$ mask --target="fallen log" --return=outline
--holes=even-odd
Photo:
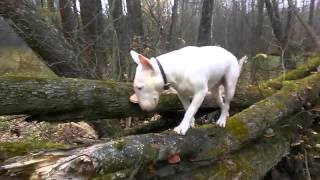
[[[285,83],[284,88],[271,96],[253,105],[241,112],[229,118],[225,129],[219,128],[212,124],[203,126],[189,130],[186,136],[180,136],[172,133],[150,134],[130,136],[95,145],[89,147],[76,149],[68,151],[48,152],[24,159],[17,160],[14,162],[3,165],[0,169],[8,173],[12,172],[44,177],[45,178],[49,177],[54,179],[65,178],[88,178],[94,176],[98,173],[110,173],[129,168],[134,167],[138,164],[146,165],[167,160],[171,155],[177,155],[184,160],[191,158],[198,161],[207,160],[214,160],[223,155],[237,150],[263,134],[264,130],[300,110],[304,104],[312,104],[319,101],[320,85],[320,72],[300,80]]]
[[[72,77],[78,77],[89,78],[90,76],[88,72],[83,70],[81,66],[85,60],[78,55],[78,54],[74,52],[72,46],[66,41],[58,30],[43,17],[40,14],[37,10],[33,2],[29,0],[0,0],[0,15],[5,18],[12,20],[8,22],[15,31],[28,45],[30,47],[43,58],[50,68],[52,70],[59,76]]]
[[[301,126],[305,127],[305,118],[312,118],[310,114],[306,112],[300,112],[296,114],[272,127],[273,132],[271,136],[266,135],[260,137],[256,140],[231,154],[220,157],[219,160],[213,161],[208,161],[192,162],[187,165],[183,164],[169,167],[165,166],[166,170],[161,169],[154,172],[146,173],[142,173],[138,175],[137,179],[168,179],[177,180],[182,179],[186,180],[203,179],[219,179],[223,180],[238,179],[263,179],[267,172],[279,162],[284,157],[289,154],[292,146],[295,142]]]
[[[274,78],[265,81],[259,82],[253,85],[245,86],[238,84],[235,96],[236,97],[233,101],[231,107],[236,107],[236,108],[240,107],[240,110],[245,108],[262,99],[269,96],[279,90],[283,87],[283,82],[286,81],[295,80],[300,79],[309,75],[313,73],[311,72],[316,72],[318,67],[320,66],[320,57],[318,56],[312,56],[303,64],[299,66],[295,69],[287,72],[286,74],[282,74]]]
[[[53,121],[90,119],[117,118],[147,114],[142,112],[138,106],[129,102],[128,98],[132,90],[131,84],[109,81],[98,81],[81,79],[59,78],[43,78],[21,77],[2,76],[0,79],[0,115],[19,114],[26,114],[31,115],[30,120],[34,119],[39,120]],[[174,95],[167,97],[169,96],[163,98],[157,111],[161,112],[170,111],[175,111],[182,108],[179,102]]]
[[[27,119],[32,120],[57,121],[68,120],[75,120],[108,119],[142,115],[146,114],[146,112],[142,112],[138,106],[129,102],[128,98],[132,92],[132,85],[128,83],[124,83],[109,81],[99,81],[80,79],[58,78],[53,79],[25,77],[16,77],[4,76],[0,78],[0,115],[25,114],[32,115]],[[231,105],[232,109],[243,109],[275,92],[282,87],[283,78],[279,77],[255,86],[244,86],[239,85],[234,99]],[[183,109],[175,94],[169,95],[162,95],[158,108],[154,111],[163,114],[179,111]],[[303,77],[309,74],[317,68],[320,64],[320,57],[315,57],[310,59],[307,63],[294,70],[287,73],[286,79],[291,80]],[[217,109],[216,105],[208,100],[203,104],[202,109],[212,110]]]

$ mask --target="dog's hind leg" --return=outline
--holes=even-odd
[[[216,103],[220,109],[220,112],[216,111],[213,112],[207,115],[208,121],[215,122],[215,120],[220,113],[221,115],[221,111],[222,109],[224,104],[223,95],[223,88],[221,83],[220,83],[211,88],[211,89],[209,97],[207,98],[211,99],[209,100]]]
[[[238,78],[238,74],[237,71],[231,71],[225,75],[224,88],[225,93],[224,102],[221,109],[221,114],[217,122],[217,126],[218,125],[221,127],[225,127],[227,118],[228,118],[229,114],[230,105],[231,101],[233,98],[235,91]],[[234,74],[231,73],[233,72]]]
[[[213,87],[212,90],[212,94],[211,96],[215,99],[218,106],[222,109],[223,105],[224,105],[223,98],[223,92],[221,90],[220,85],[217,85]]]

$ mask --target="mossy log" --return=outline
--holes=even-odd
[[[61,144],[48,141],[39,139],[40,138],[33,137],[29,137],[27,138],[19,139],[19,141],[9,142],[0,142],[0,162],[2,162],[9,158],[13,157],[28,154],[26,153],[42,150],[49,149],[66,148],[69,146]]]
[[[228,119],[226,128],[219,128],[212,124],[203,126],[189,130],[186,136],[180,136],[173,133],[150,134],[130,136],[91,146],[63,152],[50,152],[35,156],[25,162],[19,160],[15,163],[3,165],[1,168],[8,171],[19,171],[23,173],[45,176],[49,175],[54,178],[68,177],[73,178],[86,177],[90,177],[94,176],[98,173],[109,173],[142,165],[155,163],[167,160],[171,155],[179,155],[184,160],[191,158],[198,161],[213,160],[223,155],[239,149],[253,140],[262,135],[266,128],[275,124],[300,110],[304,104],[308,104],[319,103],[320,83],[320,72],[303,79],[286,83],[284,88],[271,96],[253,105]],[[43,163],[47,166],[42,167]]]
[[[309,112],[298,112],[298,113],[272,127],[273,133],[269,136],[265,135],[260,137],[256,140],[240,149],[228,155],[222,157],[216,161],[205,161],[188,163],[188,166],[182,165],[171,166],[169,170],[159,170],[156,172],[148,173],[146,176],[145,173],[141,173],[139,179],[148,179],[153,178],[179,180],[177,179],[192,180],[217,179],[221,180],[240,179],[246,180],[251,179],[263,179],[267,172],[273,167],[284,157],[289,154],[290,150],[298,135],[300,126],[305,127],[305,118],[312,118]]]
[[[131,116],[137,116],[146,114],[146,112],[142,112],[138,106],[129,102],[128,98],[132,93],[132,85],[128,83],[122,83],[110,81],[99,81],[80,79],[58,78],[46,78],[16,77],[4,76],[0,78],[0,115],[25,114],[32,115],[27,119],[32,120],[58,121],[67,120],[90,120],[92,119],[119,118]],[[231,105],[232,109],[236,109],[240,110],[274,93],[282,87],[283,78],[282,76],[254,86],[243,86],[239,85],[235,96]],[[162,114],[169,114],[183,109],[176,95],[173,94],[169,95],[162,95],[158,108],[154,111]],[[304,64],[295,70],[288,72],[285,78],[291,80],[304,77],[317,68],[320,64],[320,57],[312,57]],[[217,108],[216,104],[209,99],[206,99],[201,109],[213,110]]]
[[[132,86],[131,84],[108,81],[98,81],[81,79],[61,78],[44,78],[20,77],[2,76],[0,79],[0,115],[21,114],[26,114],[31,115],[30,120],[34,119],[39,120],[53,121],[68,120],[84,120],[110,118],[117,118],[147,114],[141,111],[138,105],[129,102],[129,97],[132,92]],[[165,96],[162,100],[157,110],[158,112],[175,111],[183,108],[177,98],[174,96]]]

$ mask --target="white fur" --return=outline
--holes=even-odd
[[[226,50],[220,47],[213,46],[197,47],[190,46],[161,55],[157,57],[162,66],[171,85],[177,92],[178,96],[186,111],[182,122],[173,130],[179,134],[185,135],[188,129],[194,126],[194,116],[201,105],[205,97],[208,93],[210,91],[217,101],[217,103],[221,109],[221,114],[217,122],[218,126],[225,127],[227,118],[229,115],[229,109],[230,103],[235,93],[236,85],[242,65],[247,58],[245,57],[238,62],[237,58],[232,54]],[[139,54],[131,50],[131,56],[138,65],[136,72],[134,83],[134,90],[141,108],[145,110],[151,110],[155,108],[158,102],[159,96],[163,89],[163,80],[158,66],[155,61],[155,58],[147,59],[150,66],[143,65],[139,59]],[[225,95],[224,98],[224,103],[220,91],[220,85],[224,86]],[[190,97],[192,97],[191,103],[190,101]]]

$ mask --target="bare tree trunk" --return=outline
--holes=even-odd
[[[86,38],[86,45],[84,50],[87,61],[88,70],[89,70],[92,77],[101,78],[105,76],[107,64],[106,59],[104,32],[103,33],[104,28],[104,24],[103,17],[101,0],[90,0],[92,1],[84,0],[80,0],[80,7],[81,11],[80,11],[82,23],[82,27]]]
[[[142,41],[144,33],[143,29],[143,25],[141,9],[141,1],[139,0],[126,0],[128,15],[127,13],[128,19],[130,37],[131,41],[136,39],[137,38],[141,39],[141,41]],[[144,50],[140,48],[141,49],[136,49],[139,51]]]
[[[201,19],[199,28],[198,37],[198,45],[201,46],[205,46],[210,44],[210,37],[211,27],[213,8],[214,4],[214,0],[204,0],[203,2]]]
[[[172,12],[170,28],[169,30],[167,50],[174,50],[176,48],[177,42],[177,29],[178,17],[178,13],[179,1],[181,0],[174,0],[174,4],[172,8]]]
[[[283,33],[282,42],[282,46],[285,50],[288,45],[289,38],[291,27],[293,23],[292,19],[293,13],[291,9],[289,7],[287,14],[287,19],[285,27]]]
[[[309,24],[305,22],[299,14],[295,6],[292,1],[293,0],[288,0],[288,3],[290,7],[300,23],[301,23],[304,28],[308,34],[312,39],[316,47],[315,49],[319,52],[320,52],[320,38]]]
[[[114,48],[112,53],[113,53],[112,73],[112,76],[117,80],[121,80],[125,79],[123,74],[127,73],[127,65],[126,61],[129,53],[128,38],[127,39],[128,34],[126,33],[127,29],[124,28],[124,19],[122,1],[116,0],[108,0],[109,6],[110,16],[112,21],[114,34],[113,37],[113,44]]]
[[[75,16],[75,15],[72,10],[72,1],[70,0],[60,0],[59,3],[59,7],[60,11],[62,28],[63,28],[64,37],[72,44],[74,43],[76,35],[75,36],[76,32],[77,34],[76,29],[77,31],[75,23],[77,22]]]
[[[311,26],[313,26],[313,23],[314,19],[313,21],[314,17],[314,14],[315,0],[310,0],[310,6],[309,11],[308,24]]]
[[[270,0],[265,0],[265,3],[268,14],[272,27],[274,35],[279,44],[281,44],[282,40],[283,34],[282,28],[281,21],[279,14],[279,11],[278,4],[277,0],[273,0],[272,4]]]
[[[47,0],[41,0],[41,7],[44,8],[45,6],[45,1]]]
[[[128,43],[130,46],[130,50],[133,49],[141,53],[144,51],[144,46],[145,48],[144,41],[144,36],[143,23],[142,16],[141,1],[139,0],[126,0],[127,10],[127,21],[129,34]],[[128,68],[127,72],[128,74],[128,78],[131,80],[134,76],[135,64],[132,60],[128,60]]]
[[[255,34],[253,37],[252,43],[253,45],[253,52],[254,54],[259,53],[261,53],[262,49],[262,36],[263,30],[264,16],[263,11],[264,13],[264,1],[260,0],[258,0],[257,5],[257,16],[256,20],[257,24],[256,24],[254,32]],[[252,82],[255,82],[256,80],[257,67],[257,63],[256,59],[252,59],[250,73],[250,78]]]

